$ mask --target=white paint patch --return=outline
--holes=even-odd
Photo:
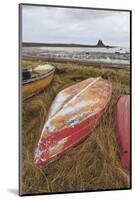
[[[49,152],[53,151],[58,148],[59,151],[59,146],[63,145],[66,141],[67,143],[68,137],[67,137],[65,138],[64,138],[57,142],[57,144],[53,145],[55,146],[49,147],[48,151],[49,149]]]
[[[54,69],[54,66],[52,65],[47,64],[45,65],[39,65],[34,69],[37,70],[50,70]]]
[[[39,147],[37,147],[35,151],[34,158],[34,160],[36,160],[40,158],[41,157],[42,151],[39,150]]]
[[[62,105],[69,95],[62,91],[62,92],[59,93],[56,97],[51,106],[48,117],[50,118],[54,115],[55,115],[58,110],[59,112],[59,110],[62,106]]]
[[[82,120],[84,120],[82,119],[89,117],[87,116],[94,113],[97,111],[87,111],[89,112],[85,112],[79,113],[75,115],[70,117],[67,121],[71,126],[73,126],[77,124]]]
[[[65,143],[68,139],[68,137],[64,138],[57,143],[60,144],[60,145]]]

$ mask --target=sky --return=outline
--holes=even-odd
[[[129,47],[130,41],[130,13],[123,11],[114,11],[90,9],[79,9],[71,8],[53,7],[31,6],[26,6],[26,5],[22,7],[22,42],[30,42],[53,43],[74,43],[85,44],[89,45],[92,44],[96,44],[99,39],[103,41],[104,44],[109,45],[120,46],[124,46]]]

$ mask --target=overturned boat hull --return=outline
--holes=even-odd
[[[116,121],[116,132],[117,140],[120,150],[120,157],[122,165],[127,168],[130,169],[130,96],[128,95],[125,95],[121,96],[117,104],[116,113],[116,117],[115,115]]]
[[[92,117],[90,117],[86,120],[77,125],[72,128],[72,127],[62,130],[64,131],[58,132],[57,132],[53,135],[49,136],[46,138],[43,137],[40,142],[37,150],[35,151],[40,151],[35,153],[38,153],[43,152],[38,160],[36,160],[36,164],[40,166],[52,159],[59,155],[60,154],[81,142],[84,139],[88,136],[88,134],[92,132],[94,128],[98,125],[99,121],[100,118],[102,113],[98,113]],[[49,148],[48,149],[48,144],[51,147]]]
[[[112,90],[111,83],[99,77],[98,79],[93,78],[89,78],[62,91],[58,94],[51,107],[40,138],[35,154],[35,161],[37,165],[42,165],[55,158],[62,153],[68,149],[74,146],[88,136],[99,123],[101,116],[105,110],[107,105],[110,101]]]

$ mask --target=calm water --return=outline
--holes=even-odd
[[[52,59],[58,59],[73,60],[90,62],[99,63],[104,63],[119,64],[123,64],[127,65],[130,64],[130,49],[125,47],[109,48],[84,48],[76,47],[78,48],[72,47],[74,48],[70,47],[23,47],[22,52],[23,55],[28,56],[39,56],[43,57],[47,59],[51,58]]]

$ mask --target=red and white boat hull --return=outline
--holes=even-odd
[[[66,150],[71,148],[79,143],[89,135],[98,124],[100,119],[101,113],[98,113],[96,114],[81,122],[81,123],[69,128],[65,129],[60,132],[53,133],[52,135],[42,139],[39,143],[37,149],[36,148],[37,153],[36,162],[37,165],[42,165],[49,160],[60,154]],[[94,124],[93,122],[94,120]]]
[[[107,105],[110,100],[112,91],[111,84],[107,81],[99,77],[98,79],[91,78],[74,85],[60,92],[57,96],[52,105],[50,110],[39,141],[38,146],[35,153],[35,161],[37,165],[41,165],[51,160],[59,155],[66,150],[74,146],[88,136],[99,123],[101,116],[105,110]]]

